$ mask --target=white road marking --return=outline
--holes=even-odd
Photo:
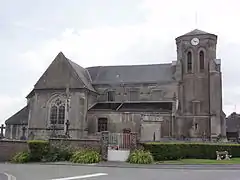
[[[92,174],[79,176],[71,177],[62,178],[52,179],[50,180],[70,180],[79,179],[88,178],[102,176],[109,175],[106,173],[95,173],[97,174]]]
[[[12,175],[5,173],[4,173],[8,178],[8,180],[16,180],[16,177]]]

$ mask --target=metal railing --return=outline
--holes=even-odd
[[[131,134],[127,133],[109,133],[109,146],[114,146],[118,148],[119,149],[130,149],[131,139]]]

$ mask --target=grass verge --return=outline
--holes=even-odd
[[[230,160],[218,160],[202,159],[184,159],[172,161],[160,161],[156,163],[158,164],[239,164],[240,166],[240,158],[233,158]]]

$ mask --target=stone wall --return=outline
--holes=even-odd
[[[40,90],[35,92],[35,95],[29,99],[29,108],[30,106],[29,114],[28,135],[34,134],[35,139],[48,139],[50,135],[46,129],[51,128],[50,119],[50,108],[51,104],[56,98],[60,98],[63,101],[65,101],[65,90],[60,91]],[[70,124],[69,129],[71,129],[73,133],[71,134],[72,138],[80,138],[84,135],[80,133],[82,133],[85,128],[85,122],[84,120],[86,116],[87,110],[87,100],[85,92],[85,91],[81,90],[77,91],[70,91],[70,105],[68,117]],[[57,125],[57,128],[62,129],[65,127],[62,123],[61,125]]]
[[[19,152],[28,150],[28,147],[26,141],[18,141],[14,140],[16,141],[8,140],[0,140],[0,162],[3,161],[9,161],[15,154]]]
[[[113,85],[114,84],[108,85],[95,85],[94,87],[99,93],[98,101],[100,102],[104,102],[108,101],[107,92],[109,91],[113,91],[113,96],[114,101],[119,101],[117,102],[126,101],[158,101],[171,100],[174,96],[174,94],[177,94],[177,82],[173,81],[172,82],[168,82],[160,84],[157,83],[147,84],[140,83],[136,84],[126,84],[123,86],[119,84]]]
[[[108,122],[107,126],[107,130],[111,133],[122,133],[124,129],[130,129],[132,133],[133,132],[136,132],[142,141],[152,141],[153,139],[154,133],[155,135],[155,141],[160,140],[160,138],[167,137],[171,137],[172,133],[172,118],[171,113],[159,113],[161,114],[148,113],[143,116],[141,112],[133,112],[129,113],[121,112],[99,111],[89,111],[88,115],[87,115],[89,135],[94,135],[98,133],[98,119],[101,118],[106,118]]]
[[[23,127],[27,128],[27,125],[6,125],[5,137],[8,139],[17,140],[25,140],[20,138],[23,138]],[[26,137],[26,133],[25,132],[24,137]]]
[[[49,140],[51,145],[59,145],[68,146],[75,149],[88,148],[92,148],[98,150],[100,150],[101,142],[100,144],[100,139],[51,139]]]
[[[10,140],[0,140],[0,162],[9,161],[16,153],[29,150],[28,149],[28,146],[26,141]],[[100,151],[101,144],[100,143],[100,139],[57,139],[50,139],[50,144],[55,145],[66,145],[75,149],[86,148],[93,148],[96,150]]]

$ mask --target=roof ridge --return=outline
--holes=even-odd
[[[131,67],[136,66],[134,67],[139,66],[147,66],[162,65],[170,65],[173,63],[160,63],[156,64],[152,63],[153,64],[139,64],[125,65],[115,65],[101,66],[96,66],[86,67],[86,69],[91,68],[101,68],[99,69],[106,67]]]
[[[92,91],[95,91],[93,87],[92,86],[92,80],[90,75],[88,71],[86,71],[88,70],[84,68],[78,64],[69,59],[64,56],[68,63],[77,75],[78,79],[83,83],[86,88]],[[81,73],[84,77],[82,78],[86,78],[86,80],[82,79],[77,71],[73,65],[77,66],[78,68],[82,68],[80,69],[85,72]],[[85,73],[88,73],[88,77],[87,78]]]
[[[78,66],[82,68],[81,66],[75,63],[69,59],[65,57],[65,59],[66,59],[68,63],[76,74],[78,78],[84,85],[85,86],[87,86],[83,81],[79,75],[76,70],[72,65],[71,63],[73,63]]]

